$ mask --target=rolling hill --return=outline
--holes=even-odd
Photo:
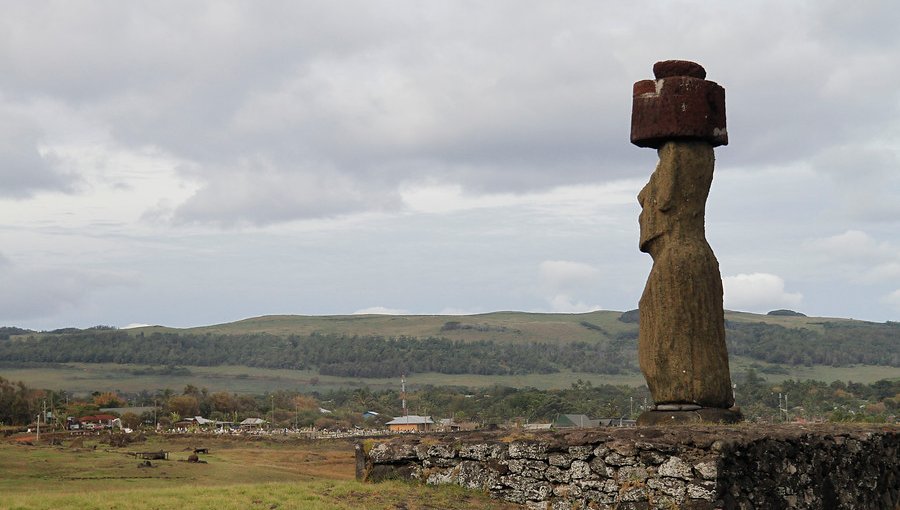
[[[463,316],[400,316],[378,315],[325,316],[263,316],[225,324],[182,329],[154,326],[124,330],[102,327],[81,330],[70,328],[53,332],[34,332],[13,328],[0,328],[0,373],[29,369],[39,370],[41,377],[53,377],[53,370],[92,370],[96,367],[112,367],[110,377],[189,378],[201,373],[210,378],[241,379],[264,378],[278,372],[288,385],[302,374],[301,381],[358,382],[392,379],[404,374],[431,378],[436,384],[469,384],[515,380],[518,386],[544,380],[547,386],[580,376],[637,384],[642,380],[636,365],[637,317],[636,312],[599,311],[581,314],[550,314],[503,312]],[[741,312],[726,312],[727,332],[732,371],[753,368],[769,378],[805,377],[835,378],[848,373],[853,379],[900,378],[900,324],[808,317],[797,314],[760,315]]]

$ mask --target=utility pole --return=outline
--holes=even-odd
[[[789,421],[788,408],[788,393],[778,393],[778,402],[779,414],[784,422]]]
[[[401,377],[401,388],[402,410],[402,416],[408,416],[407,404],[406,397],[406,386],[405,373]]]

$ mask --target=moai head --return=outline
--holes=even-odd
[[[705,206],[713,178],[714,164],[714,155],[712,146],[704,141],[688,140],[664,143],[658,150],[660,161],[648,182],[637,196],[642,209],[639,219],[640,231],[640,250],[653,255],[668,248],[672,242],[677,243],[705,239]]]
[[[653,254],[670,234],[675,234],[678,238],[703,237],[705,204],[711,183],[714,163],[713,147],[727,144],[724,89],[716,83],[705,80],[706,72],[699,64],[686,61],[670,60],[656,63],[653,68],[656,80],[640,80],[634,84],[631,139],[635,145],[658,149],[660,161],[650,180],[637,197],[643,209],[639,220],[641,229],[640,250]]]
[[[631,142],[639,147],[660,148],[666,141],[695,139],[708,141],[713,147],[728,144],[725,109],[725,90],[714,82],[705,80],[706,73],[701,65],[688,61],[670,60],[656,63],[653,67],[656,80],[642,80],[634,83],[631,131]]]

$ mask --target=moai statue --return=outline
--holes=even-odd
[[[639,417],[638,424],[645,425],[701,421],[734,422],[741,420],[740,410],[735,409],[725,339],[722,283],[717,260],[705,237],[705,206],[713,176],[714,164],[714,147],[727,144],[724,88],[705,79],[706,71],[697,63],[676,60],[655,63],[653,69],[656,80],[640,80],[634,84],[631,141],[638,146],[658,149],[659,162],[649,181],[637,196],[642,209],[640,216],[640,250],[651,255],[654,262],[639,304],[639,362],[656,406]]]

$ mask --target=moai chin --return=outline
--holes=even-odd
[[[642,209],[640,216],[640,250],[651,255],[654,262],[639,304],[639,362],[656,406],[639,417],[638,424],[647,425],[703,421],[736,422],[741,420],[740,411],[735,408],[725,341],[722,283],[717,260],[705,237],[705,206],[713,176],[714,164],[714,147],[728,143],[725,115],[725,96],[723,87],[705,79],[706,73],[701,65],[687,61],[672,60],[655,63],[653,69],[656,80],[639,80],[634,84],[631,135],[631,142],[638,146],[658,149],[659,162],[649,181],[637,196]]]

